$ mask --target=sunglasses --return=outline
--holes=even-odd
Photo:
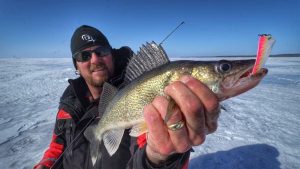
[[[107,56],[111,54],[111,49],[106,47],[99,47],[93,50],[91,50],[81,51],[76,53],[72,56],[76,61],[81,62],[85,62],[90,60],[92,56],[92,53],[94,53],[99,57],[103,57]]]

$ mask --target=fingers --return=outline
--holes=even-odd
[[[205,114],[205,122],[207,129],[208,134],[214,132],[217,128],[217,122],[220,112],[220,107],[218,99],[214,93],[204,84],[197,80],[189,76],[185,76],[179,80],[181,80],[183,82],[190,88],[193,93],[197,95],[204,107],[205,111],[204,116]]]
[[[188,134],[185,125],[183,125],[183,127],[178,129],[175,131],[168,129],[167,125],[168,126],[174,125],[174,124],[182,122],[185,123],[184,117],[182,115],[181,111],[177,105],[176,104],[174,108],[173,106],[172,114],[167,122],[163,124],[165,126],[165,130],[167,131],[171,141],[175,146],[173,146],[173,148],[175,151],[180,153],[185,152],[190,148],[190,141],[187,139],[181,139],[184,138],[188,138]],[[162,120],[166,116],[167,112],[167,108],[170,103],[170,101],[165,97],[160,96],[156,97],[152,103],[157,109],[160,113]]]
[[[165,89],[165,93],[174,99],[178,106],[179,106],[182,113],[186,121],[186,125],[188,133],[188,137],[192,145],[198,145],[204,142],[206,133],[205,132],[205,119],[203,106],[200,100],[197,95],[196,95],[190,90],[188,86],[183,83],[179,81],[178,81],[168,85]]]
[[[166,87],[164,91],[166,95],[170,96],[175,101],[177,106],[173,107],[170,118],[165,124],[164,120],[168,110],[169,101],[166,97],[158,96],[148,105],[144,109],[144,115],[148,128],[148,135],[146,152],[149,158],[149,154],[159,154],[160,159],[174,152],[182,153],[185,152],[193,146],[202,144],[204,142],[206,134],[210,133],[216,130],[217,126],[217,121],[220,111],[219,101],[215,94],[205,85],[199,81],[189,76],[185,76],[179,80],[181,81],[176,81]],[[181,120],[185,122],[183,127],[179,126],[175,131],[168,129],[168,126],[175,124],[180,124]]]
[[[180,79],[180,80],[188,86],[194,94],[198,95],[197,96],[201,101],[207,112],[210,112],[216,109],[216,107],[220,107],[219,106],[218,98],[216,96],[206,85],[195,79],[190,76],[185,76]]]
[[[205,108],[205,116],[206,120],[205,120],[208,134],[213,132],[217,129],[218,125],[218,119],[221,111],[219,101],[217,97],[207,86],[202,83],[199,83],[199,81],[191,80],[192,78],[188,76],[185,76],[183,80],[185,80],[187,84],[188,85],[189,85],[191,90],[199,97]],[[193,83],[198,83],[194,85]]]
[[[158,164],[167,159],[169,155],[173,150],[173,145],[169,137],[168,132],[166,128],[159,112],[155,106],[151,103],[144,107],[144,117],[148,128],[147,139],[146,153],[149,160],[153,163]],[[161,100],[157,96],[155,100]],[[157,106],[161,108],[163,107],[161,106]]]
[[[184,138],[188,138],[187,130],[185,126],[175,131],[169,130],[167,127],[167,125],[171,125],[183,120],[182,114],[178,106],[173,109],[174,111],[171,117],[165,125],[163,120],[167,112],[167,109],[169,102],[165,97],[161,96],[157,96],[151,104],[147,105],[144,109],[144,115],[148,128],[148,138],[147,142],[151,147],[161,154],[165,155],[174,152],[180,152],[182,153],[187,151],[190,147],[190,143],[188,139],[181,139]]]
[[[205,123],[205,130],[208,134],[214,132],[217,128],[217,121],[219,116],[220,110],[219,102],[216,96],[206,85],[195,79],[190,76],[185,76],[180,79],[180,82],[173,83],[166,87],[165,92],[166,94],[171,96],[181,108],[190,125],[189,127],[197,132],[197,130],[203,130],[203,128],[199,128],[199,123]],[[181,82],[183,82],[188,89],[189,89],[191,93],[187,93],[185,94],[190,97],[192,92],[195,95],[189,102],[188,99],[181,99],[180,92],[186,92],[182,88]],[[199,112],[201,111],[205,113],[192,113],[195,112]],[[197,119],[201,121],[198,121],[192,119]],[[172,97],[178,97],[176,99]],[[180,105],[183,104],[183,106]]]
[[[161,154],[165,154],[166,155],[171,152],[168,152],[169,149],[172,149],[172,147],[169,136],[168,137],[168,132],[163,121],[159,112],[155,106],[152,103],[144,107],[144,115],[146,123],[148,128],[147,143],[152,149],[155,149],[153,151],[160,151]],[[156,149],[160,149],[159,150],[156,150]]]

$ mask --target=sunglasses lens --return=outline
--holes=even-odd
[[[91,59],[92,53],[89,51],[85,51],[81,52],[81,61],[83,62],[87,61]]]
[[[91,56],[91,53],[88,51],[84,51],[76,53],[73,57],[76,61],[80,62],[84,62],[90,60]]]
[[[111,50],[108,48],[107,48],[100,47],[96,49],[92,52],[96,52],[94,53],[97,54],[98,57],[104,57],[111,54]]]
[[[110,48],[106,48],[100,47],[98,48],[97,48],[91,51],[82,51],[75,54],[74,55],[73,57],[77,60],[75,61],[81,62],[85,62],[90,60],[92,56],[92,53],[94,53],[99,57],[104,57],[111,54],[111,52]]]

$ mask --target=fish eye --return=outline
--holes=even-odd
[[[226,62],[222,62],[224,63],[220,63],[218,67],[218,71],[222,73],[225,73],[231,70],[232,67],[230,63]]]

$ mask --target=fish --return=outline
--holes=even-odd
[[[255,59],[241,60],[234,60],[230,61],[226,60],[214,61],[196,61],[188,60],[170,61],[162,46],[152,41],[141,47],[139,52],[132,57],[127,66],[124,79],[124,86],[121,90],[108,83],[104,83],[98,109],[101,118],[97,124],[89,126],[84,133],[85,136],[90,143],[90,151],[94,165],[96,160],[101,158],[101,154],[99,148],[102,143],[111,157],[116,152],[121,142],[125,129],[130,129],[130,136],[135,137],[147,132],[147,127],[144,119],[143,112],[144,106],[152,102],[156,96],[165,96],[172,101],[172,99],[164,94],[164,88],[171,83],[179,80],[182,76],[189,75],[199,80],[210,88],[216,95],[219,100],[222,101],[248,91],[258,85],[268,71],[266,68],[262,68],[252,75],[251,72],[255,63]],[[172,115],[168,112],[167,114]]]

